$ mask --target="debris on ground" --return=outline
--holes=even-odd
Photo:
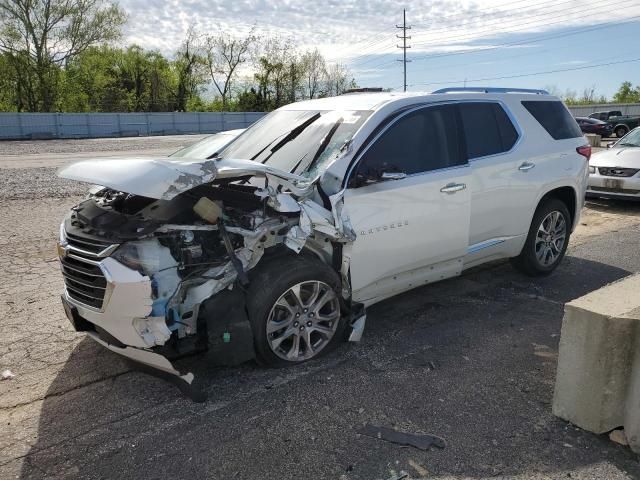
[[[400,432],[390,428],[370,425],[366,425],[357,431],[359,434],[397,444],[407,446],[411,446],[423,450],[429,450],[432,445],[442,449],[446,446],[445,440],[434,435],[426,434],[412,434]]]
[[[624,446],[628,446],[629,444],[624,429],[618,429],[610,432],[609,436],[610,440],[614,442]]]
[[[392,476],[387,480],[402,480],[408,478],[409,475],[406,473],[400,473],[402,474]]]
[[[1,380],[8,380],[14,378],[15,376],[10,370],[6,369],[7,370],[3,370],[0,376]]]

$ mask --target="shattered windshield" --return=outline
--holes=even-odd
[[[252,126],[234,142],[220,152],[220,157],[230,159],[250,159],[292,173],[313,178],[323,171],[329,163],[340,155],[342,150],[371,113],[370,111],[305,111],[286,110],[274,112]]]
[[[234,130],[232,131],[219,133],[209,136],[194,144],[179,150],[170,155],[170,157],[183,158],[206,159],[210,158],[220,150],[230,143],[243,130]]]

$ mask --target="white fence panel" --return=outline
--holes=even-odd
[[[266,114],[261,112],[153,112],[149,113],[0,113],[0,139],[92,138],[183,134],[214,133],[221,131],[247,127]]]

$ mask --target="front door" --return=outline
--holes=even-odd
[[[349,247],[351,284],[354,300],[369,303],[414,287],[456,275],[461,271],[463,258],[468,247],[470,210],[469,169],[459,136],[459,116],[455,104],[433,107],[423,107],[403,113],[381,132],[360,158],[348,183],[344,198],[345,209],[357,235],[356,241]]]

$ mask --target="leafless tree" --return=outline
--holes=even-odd
[[[305,74],[305,96],[310,99],[313,99],[323,95],[322,88],[326,85],[327,75],[327,66],[324,58],[316,48],[315,50],[306,52],[302,58],[302,64]]]
[[[177,83],[175,95],[176,101],[176,109],[180,111],[186,111],[188,100],[197,93],[198,89],[205,81],[205,75],[204,68],[208,63],[200,53],[201,47],[199,38],[194,26],[192,24],[188,30],[182,43],[176,54],[174,62],[174,67],[176,71]]]
[[[227,108],[228,100],[232,91],[233,83],[237,76],[238,70],[241,65],[248,61],[252,45],[255,41],[254,30],[252,29],[246,37],[242,38],[234,37],[225,33],[207,36],[204,43],[205,59],[208,70],[212,81],[222,99],[223,109]]]
[[[355,80],[351,78],[348,70],[343,64],[332,64],[327,71],[327,79],[326,83],[327,93],[330,96],[334,96],[342,94],[346,90],[355,86]]]

